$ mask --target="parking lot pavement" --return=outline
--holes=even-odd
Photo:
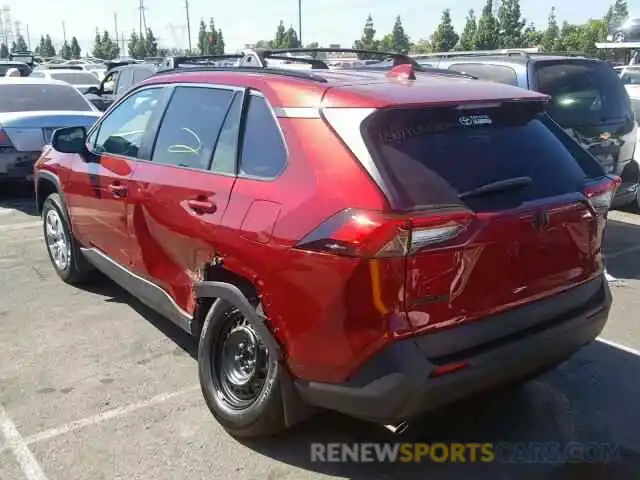
[[[526,465],[501,462],[486,464],[419,464],[315,463],[310,461],[310,442],[396,441],[385,429],[326,412],[280,437],[266,441],[240,442],[229,437],[211,417],[199,392],[193,341],[105,279],[81,290],[61,283],[51,268],[41,238],[41,226],[28,199],[0,197],[0,480],[198,479],[211,478],[259,479],[373,478],[449,478],[457,476],[480,478],[637,478],[640,473],[640,420],[636,410],[640,391],[640,357],[632,349],[640,349],[640,217],[613,211],[607,245],[608,269],[617,280],[613,287],[614,307],[603,337],[614,344],[595,342],[554,371],[511,394],[504,393],[456,406],[413,423],[405,439],[429,442],[608,442],[617,449],[618,461],[599,467],[583,463]]]

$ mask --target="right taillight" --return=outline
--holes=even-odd
[[[600,217],[605,217],[611,206],[616,192],[621,182],[621,178],[613,175],[609,175],[598,181],[589,183],[585,186],[584,193],[592,207]]]
[[[448,241],[458,236],[468,225],[472,217],[471,212],[433,213],[427,215],[409,216],[352,209],[346,209],[333,216],[309,233],[295,247],[299,249],[328,253],[344,256],[372,258],[397,257],[408,255],[427,247]]]

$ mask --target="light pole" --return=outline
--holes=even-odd
[[[302,47],[303,46],[302,41],[302,0],[298,0],[298,38],[300,47]]]

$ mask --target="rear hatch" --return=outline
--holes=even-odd
[[[624,168],[634,156],[636,137],[636,125],[628,96],[619,77],[607,63],[595,60],[571,58],[550,60],[538,59],[532,63],[532,86],[534,90],[550,95],[552,99],[549,108],[549,114],[581,144],[596,157],[607,173],[622,175]]]
[[[394,214],[400,217],[398,236],[380,251],[388,254],[404,245],[406,260],[404,299],[410,329],[414,331],[451,326],[471,321],[569,289],[602,274],[601,240],[605,213],[618,181],[603,177],[602,170],[594,160],[574,143],[558,125],[542,112],[542,102],[507,102],[488,105],[460,105],[435,108],[398,108],[377,111],[364,122],[362,129],[367,146],[383,179]],[[563,311],[569,311],[578,305],[561,305]]]

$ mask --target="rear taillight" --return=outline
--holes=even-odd
[[[457,236],[465,229],[472,217],[469,212],[458,212],[446,214],[437,213],[427,216],[411,217],[352,209],[346,209],[330,218],[303,238],[295,247],[299,249],[329,253],[345,256],[374,258],[403,256],[414,253],[424,248],[450,240]]]
[[[12,142],[7,134],[4,130],[0,129],[0,148],[4,147],[5,148],[12,148],[13,146]]]
[[[597,214],[604,217],[610,209],[616,192],[621,182],[621,178],[616,176],[608,175],[601,180],[589,183],[585,186],[584,193],[593,208]]]

